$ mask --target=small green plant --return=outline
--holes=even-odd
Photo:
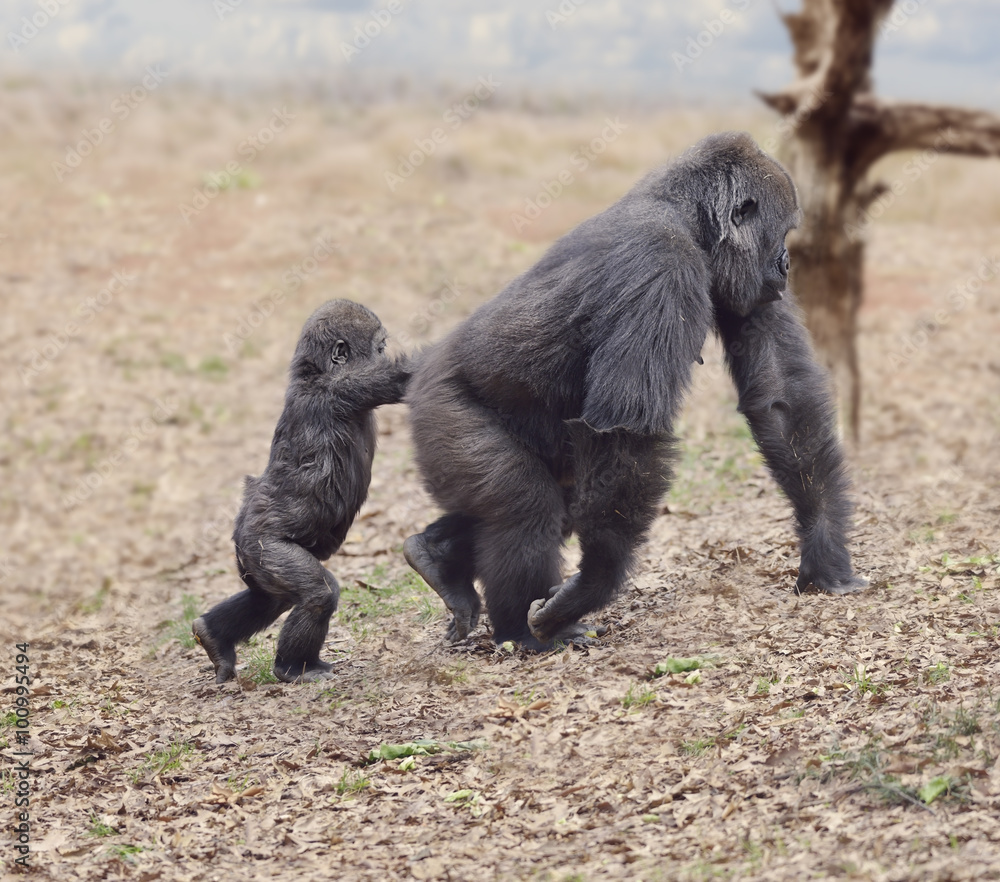
[[[866,667],[862,662],[853,667],[850,673],[850,678],[849,685],[853,686],[861,695],[872,694],[883,694],[888,687],[883,683],[876,683],[872,678]]]
[[[909,531],[909,538],[914,544],[935,542],[936,536],[934,530],[929,527],[926,527],[921,530],[913,530]]]
[[[655,664],[650,678],[655,679],[670,674],[676,674],[696,671],[713,663],[713,659],[700,657],[684,658],[668,657],[665,661]]]
[[[953,711],[943,710],[934,702],[924,709],[921,715],[921,722],[932,742],[932,753],[935,761],[952,761],[967,752],[976,750],[976,736],[983,732],[982,714],[985,708],[979,699],[975,705],[971,710],[961,705]],[[988,762],[993,761],[987,750],[981,751]]]
[[[927,668],[924,675],[927,683],[931,685],[937,685],[947,682],[951,679],[951,673],[947,664],[940,661],[937,665]]]
[[[478,817],[482,815],[484,810],[479,804],[480,798],[480,792],[469,789],[462,789],[451,793],[444,797],[444,801],[459,806],[467,808],[474,817]]]
[[[129,861],[135,855],[145,851],[142,846],[123,844],[121,845],[115,845],[110,847],[109,852],[122,860]]]
[[[131,489],[131,493],[134,498],[137,505],[147,502],[151,499],[156,489],[156,484],[145,482],[133,482]]]
[[[973,575],[970,588],[959,593],[959,600],[964,603],[974,603],[977,595],[983,591],[983,585],[980,577]]]
[[[456,684],[464,684],[469,682],[469,676],[468,667],[465,662],[460,661],[445,668],[436,669],[429,672],[430,678],[435,684],[448,686]]]
[[[344,586],[341,591],[338,613],[340,621],[349,626],[356,637],[361,638],[367,635],[368,624],[376,619],[414,610],[420,618],[433,614],[438,615],[437,605],[427,604],[430,589],[416,573],[409,572],[392,581],[387,581],[387,566],[379,565],[370,575],[351,586]]]
[[[105,577],[100,587],[94,595],[88,599],[80,602],[79,607],[80,612],[84,614],[93,614],[101,610],[110,593],[111,581],[110,577]]]
[[[206,187],[212,186],[217,187],[221,192],[233,189],[257,189],[260,185],[260,177],[250,169],[241,169],[231,175],[227,171],[209,172],[204,173],[202,177],[202,184]]]
[[[748,862],[755,868],[759,867],[763,859],[764,851],[760,843],[755,842],[749,838],[740,840],[740,845],[747,856]]]
[[[708,880],[725,879],[731,876],[734,870],[730,867],[702,859],[686,866],[680,878],[696,880]],[[664,876],[656,878],[665,879],[668,877]]]
[[[92,469],[96,463],[98,453],[103,450],[105,445],[102,437],[92,432],[87,432],[78,436],[72,443],[63,458],[68,459],[78,456],[82,458],[85,469]]]
[[[186,742],[175,742],[170,744],[164,749],[155,753],[152,758],[151,768],[158,774],[165,772],[179,770],[183,764],[185,757],[192,752],[192,746]]]
[[[657,695],[654,690],[643,684],[632,684],[628,689],[621,701],[623,707],[627,710],[639,709],[652,703],[657,700]]]
[[[513,690],[512,699],[519,705],[527,707],[537,700],[548,698],[544,691],[540,691],[533,687],[529,691],[521,687],[517,687]]]
[[[133,784],[142,779],[180,770],[193,749],[188,742],[173,742],[165,748],[150,755],[132,775]]]
[[[906,804],[925,807],[914,788],[903,786],[896,776],[886,772],[887,761],[882,751],[882,736],[872,736],[861,750],[846,753],[836,750],[821,758],[823,762],[828,764],[824,777],[832,777],[843,772],[848,773],[851,780],[857,781],[859,788],[876,795],[889,804]]]
[[[96,814],[90,815],[90,826],[86,835],[92,837],[105,837],[119,834],[117,829],[107,824]]]
[[[720,737],[726,740],[737,740],[743,732],[747,731],[748,727],[746,723],[741,722],[725,733]],[[804,711],[803,711],[798,715],[804,715]]]
[[[344,798],[356,795],[370,786],[370,779],[359,771],[352,769],[345,769],[335,789],[338,796]]]
[[[770,679],[766,677],[758,677],[756,681],[755,694],[762,695],[767,695],[769,694],[772,683]]]
[[[371,764],[383,760],[393,760],[405,757],[422,756],[428,756],[447,751],[474,751],[486,749],[487,745],[486,741],[452,742],[440,742],[434,739],[424,739],[398,744],[382,744],[377,748],[371,750],[366,759],[366,764]]]
[[[943,794],[947,794],[951,789],[953,785],[952,779],[948,776],[940,776],[932,779],[925,784],[918,792],[918,796],[924,803],[928,805]]]
[[[242,359],[259,358],[262,354],[262,349],[254,341],[247,339],[242,343],[239,353],[239,357]]]
[[[182,606],[180,618],[163,623],[160,627],[163,634],[157,645],[161,645],[171,639],[175,640],[184,648],[193,648],[196,644],[191,628],[192,622],[198,617],[201,604],[200,599],[194,595],[184,594],[181,599]]]
[[[248,642],[244,653],[245,665],[242,673],[243,677],[259,685],[267,685],[279,682],[273,671],[276,650],[274,638],[267,638],[255,637]]]
[[[178,374],[188,374],[188,367],[186,359],[183,355],[172,352],[164,352],[160,358],[160,366],[165,369]]]
[[[331,710],[335,710],[343,706],[348,694],[337,686],[327,686],[320,691],[320,697],[329,702],[328,707]]]
[[[959,706],[955,711],[950,724],[950,728],[956,735],[970,737],[983,731],[979,715],[974,710],[970,711],[963,706]]]
[[[715,744],[714,739],[703,738],[693,739],[685,740],[680,743],[680,749],[681,753],[689,756],[701,756],[711,747]]]
[[[435,602],[434,598],[428,597],[420,597],[416,604],[417,612],[417,620],[422,625],[428,625],[439,620],[443,619],[445,614],[439,601]]]
[[[249,773],[241,775],[237,774],[233,774],[228,777],[226,781],[227,788],[234,793],[241,793],[257,783]]]
[[[198,371],[209,379],[215,380],[219,380],[225,377],[228,372],[229,368],[225,361],[218,356],[208,356],[199,363]]]

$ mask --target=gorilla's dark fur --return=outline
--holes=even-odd
[[[218,684],[235,676],[236,644],[269,626],[286,610],[292,609],[279,635],[273,673],[283,682],[326,679],[332,666],[318,658],[340,595],[336,579],[320,564],[338,549],[367,495],[376,441],[375,406],[401,401],[409,375],[408,361],[384,356],[386,333],[378,317],[364,307],[346,300],[333,300],[320,307],[305,323],[292,361],[284,408],[275,430],[268,465],[260,478],[247,477],[243,504],[235,522],[234,538],[237,565],[247,589],[220,603],[193,623],[194,635],[214,663]]]
[[[649,175],[620,201],[560,239],[540,261],[428,352],[414,375],[407,395],[418,462],[429,490],[446,514],[403,546],[408,561],[436,590],[454,615],[447,636],[465,638],[478,622],[480,603],[473,581],[482,583],[495,639],[538,649],[585,634],[580,618],[607,605],[620,590],[670,481],[673,446],[672,427],[707,335],[714,330],[722,340],[742,411],[773,474],[793,505],[803,548],[798,583],[836,594],[855,591],[865,583],[854,575],[846,544],[850,505],[827,375],[817,365],[796,308],[783,297],[789,270],[784,238],[799,218],[795,189],[786,171],[743,133],[707,137],[673,162]],[[577,532],[583,554],[579,572],[562,581],[560,542],[571,531]]]

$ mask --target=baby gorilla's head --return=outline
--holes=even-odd
[[[361,361],[369,361],[384,355],[386,343],[386,331],[377,316],[364,306],[347,300],[332,300],[325,303],[310,316],[303,327],[290,368],[293,377],[301,377],[339,370]]]

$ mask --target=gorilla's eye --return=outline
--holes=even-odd
[[[757,211],[757,201],[751,198],[742,202],[739,207],[734,208],[732,215],[732,221],[734,225],[738,227],[755,215]]]
[[[383,340],[377,345],[376,350],[379,355],[384,354],[386,347],[386,342],[387,341]]]
[[[347,362],[349,354],[349,348],[347,343],[342,340],[337,340],[333,350],[331,361],[335,364],[342,365]]]

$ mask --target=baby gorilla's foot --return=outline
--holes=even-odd
[[[312,661],[275,662],[273,668],[274,675],[280,681],[294,684],[334,679],[333,664],[317,659]]]
[[[216,683],[221,684],[235,677],[236,654],[235,645],[231,643],[227,644],[212,635],[203,617],[199,617],[192,623],[192,631],[196,641],[204,648],[214,666]]]

